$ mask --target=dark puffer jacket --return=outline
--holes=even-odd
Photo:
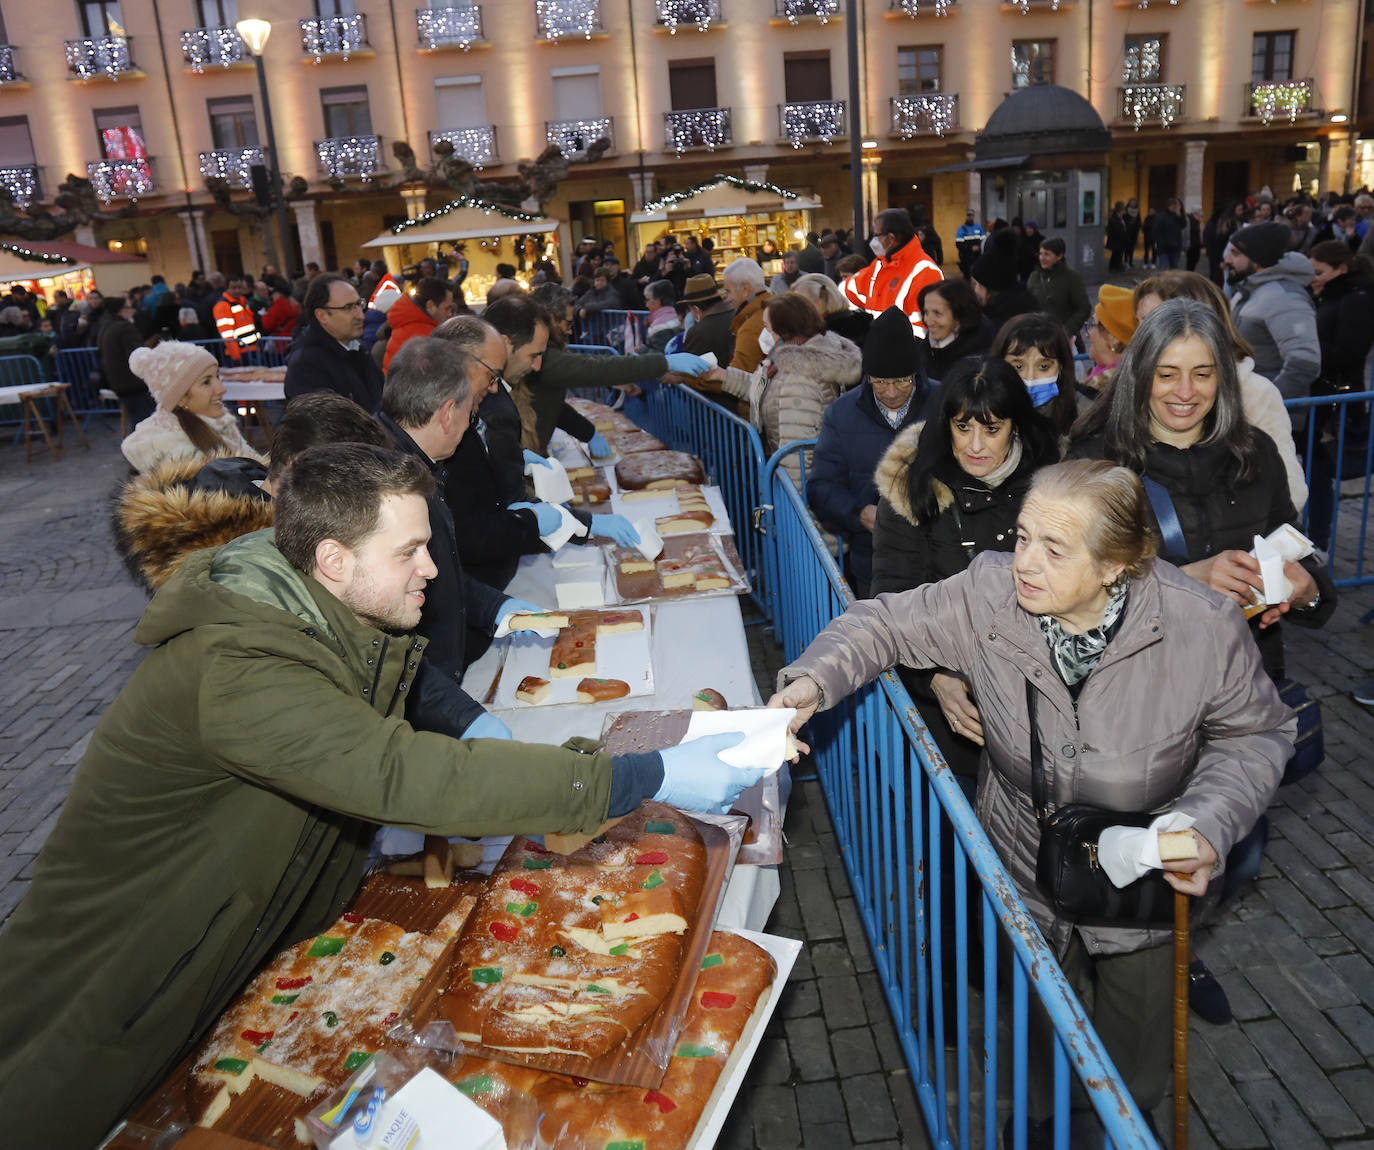
[[[1283,523],[1297,524],[1284,468],[1273,441],[1266,435],[1254,434],[1256,462],[1249,477],[1237,481],[1235,464],[1225,446],[1199,444],[1185,450],[1155,442],[1148,452],[1144,474],[1160,483],[1170,494],[1187,548],[1184,557],[1168,553],[1166,558],[1180,565],[1200,561],[1231,549],[1249,552],[1255,535],[1265,536]],[[1335,610],[1337,594],[1325,566],[1311,558],[1301,564],[1313,575],[1321,595],[1321,602],[1314,611],[1289,611],[1285,621],[1308,627],[1321,627]],[[1250,627],[1259,645],[1266,672],[1278,679],[1284,672],[1281,623],[1260,630],[1255,620]],[[1068,452],[1071,458],[1107,458],[1102,438],[1093,437],[1075,443]]]
[[[981,316],[978,325],[968,330],[960,330],[952,343],[939,348],[930,343],[927,355],[927,374],[932,386],[944,379],[950,370],[960,359],[970,356],[983,356],[991,345],[997,331],[987,316]]]

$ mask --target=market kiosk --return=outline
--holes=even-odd
[[[507,263],[517,266],[517,279],[523,288],[528,288],[535,263],[546,259],[561,268],[556,221],[550,218],[481,200],[461,198],[388,229],[362,246],[369,249],[381,248],[389,271],[398,277],[425,256],[447,262],[451,279],[458,274],[459,253],[469,261],[468,275],[463,282],[463,292],[469,303],[483,301],[496,276],[496,264]]]
[[[81,301],[90,290],[98,288],[103,294],[118,294],[149,280],[148,262],[145,257],[75,242],[0,240],[0,294],[7,294],[16,282],[51,304],[55,291],[64,290],[72,300]]]
[[[629,217],[637,255],[648,244],[671,234],[680,241],[688,235],[713,242],[713,259],[718,269],[739,256],[758,258],[759,247],[771,239],[779,252],[804,245],[806,234],[812,230],[814,212],[822,206],[820,200],[771,184],[763,184],[720,173],[700,185],[660,197]],[[776,266],[763,268],[770,274],[781,270],[780,259]]]

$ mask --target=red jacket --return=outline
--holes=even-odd
[[[230,296],[226,291],[212,309],[219,337],[224,341],[225,353],[233,360],[240,359],[240,349],[250,347],[257,343],[259,337],[254,316],[243,298]]]
[[[890,306],[898,306],[909,316],[916,336],[924,339],[927,333],[917,301],[921,290],[928,284],[942,281],[944,277],[939,268],[924,250],[918,238],[914,236],[889,257],[881,257],[849,278],[841,285],[841,289],[851,303],[876,317]]]
[[[388,369],[392,358],[403,344],[411,338],[430,335],[437,325],[433,318],[407,295],[403,295],[392,304],[387,313],[387,321],[391,328],[391,335],[388,341],[382,369]]]
[[[279,297],[273,301],[270,307],[261,316],[262,326],[267,336],[292,337],[300,312],[300,305],[288,297]]]

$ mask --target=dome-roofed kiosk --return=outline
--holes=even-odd
[[[982,216],[987,220],[1020,218],[1024,222],[1036,221],[1042,233],[1065,238],[1068,262],[1091,284],[1104,279],[1103,234],[1107,206],[1103,201],[1107,184],[1106,154],[1111,145],[1110,132],[1090,103],[1075,91],[1056,85],[1035,85],[1013,92],[998,106],[976,139],[973,162],[944,170],[969,170],[981,173]]]

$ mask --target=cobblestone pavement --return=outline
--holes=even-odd
[[[1374,589],[1346,593],[1325,632],[1288,631],[1289,671],[1323,701],[1328,760],[1317,776],[1281,792],[1271,813],[1272,837],[1259,880],[1199,936],[1199,948],[1230,994],[1237,1021],[1219,1028],[1194,1021],[1191,1053],[1194,1148],[1374,1148],[1374,778],[1374,713],[1349,699],[1351,684],[1374,673],[1374,634],[1359,618],[1374,607]],[[131,636],[146,599],[121,568],[109,535],[107,499],[125,470],[113,428],[91,425],[91,449],[25,464],[22,449],[0,440],[0,701],[0,919],[24,896],[32,861],[55,819],[92,727],[142,656]],[[819,786],[804,780],[795,787],[787,818],[788,855],[779,903],[768,929],[808,942],[750,1075],[719,1142],[726,1150],[927,1146],[928,1140],[849,891]],[[761,689],[766,695],[780,656],[765,629],[751,625],[748,634]]]

